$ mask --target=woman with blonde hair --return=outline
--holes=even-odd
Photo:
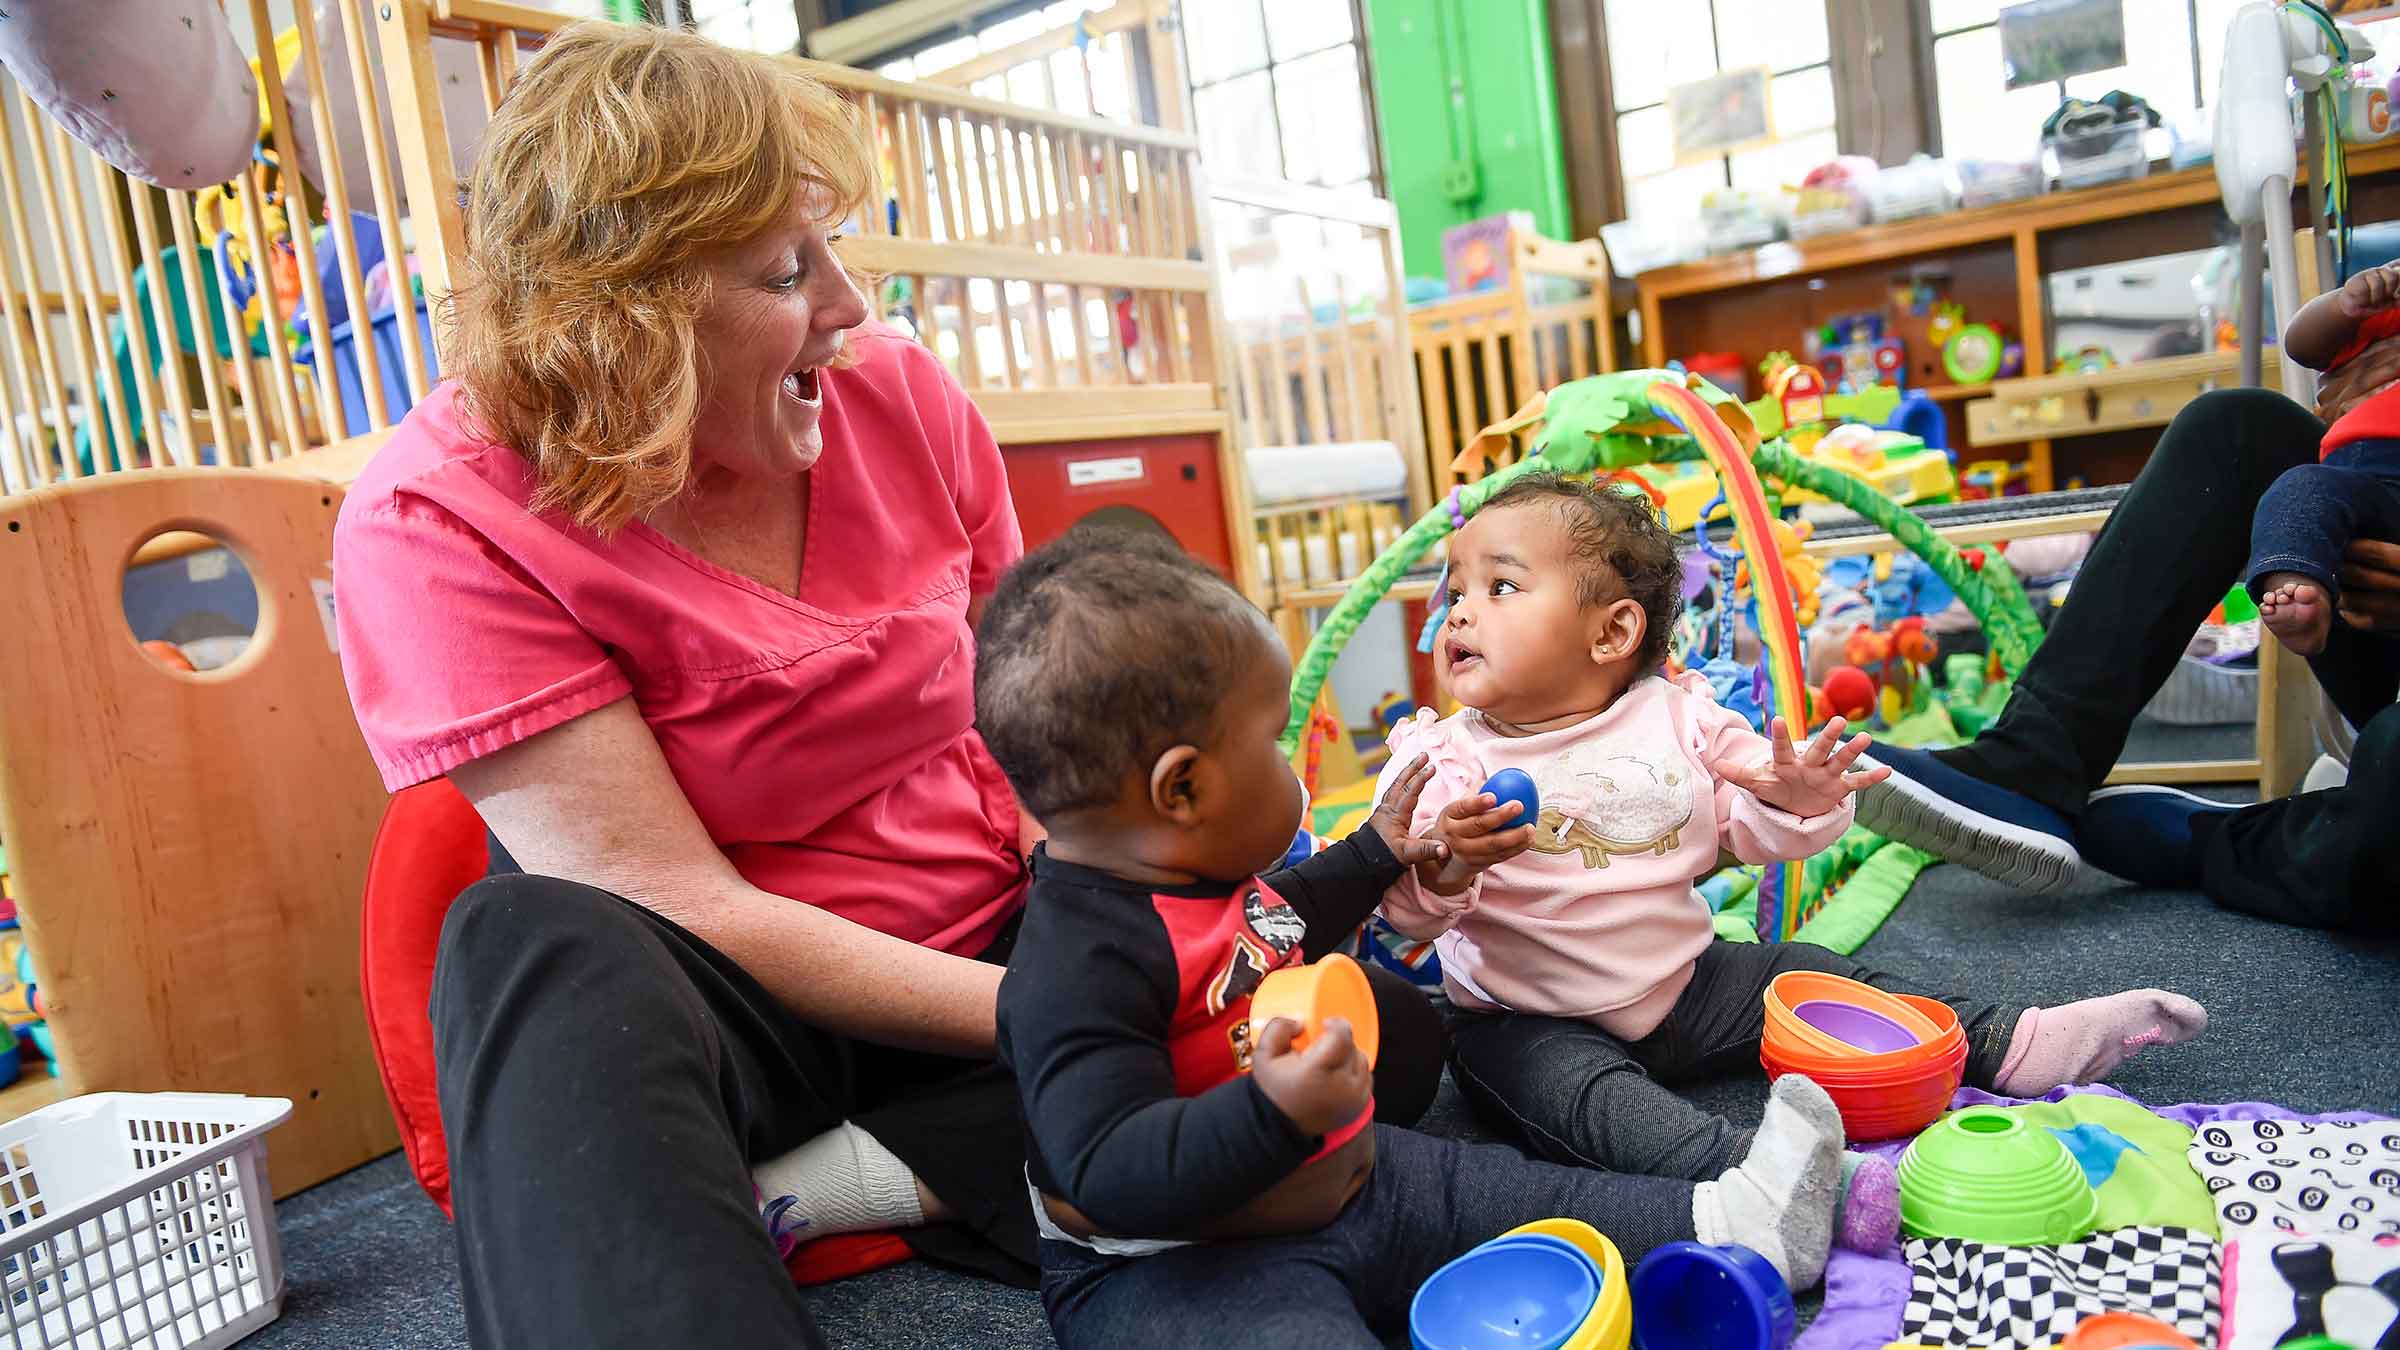
[[[1022,1279],[1033,1250],[1016,1095],[992,1060],[995,992],[1023,903],[1024,849],[1015,799],[972,727],[972,618],[1021,545],[996,445],[963,392],[930,352],[873,324],[831,234],[874,190],[873,153],[841,100],[794,65],[666,31],[580,23],[553,37],[491,121],[469,188],[448,380],[420,403],[353,487],[335,534],[341,653],[358,720],[390,789],[448,774],[495,836],[495,875],[460,896],[442,932],[431,1006],[468,1322],[478,1346],[818,1344],[771,1240],[895,1226],[923,1251]]]

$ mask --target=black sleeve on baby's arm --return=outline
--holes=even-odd
[[[1317,1146],[1244,1074],[1191,1098],[1177,1096],[1167,1041],[1177,985],[1174,958],[1164,929],[1153,920],[1141,930],[1118,935],[1127,940],[1038,948],[1021,939],[1000,992],[1001,1038],[1024,1101],[1030,1143],[1065,1199],[1113,1236],[1173,1238],[1230,1213],[1293,1172]]]
[[[1373,913],[1388,888],[1399,880],[1404,868],[1372,825],[1364,825],[1347,837],[1294,866],[1261,878],[1301,914],[1307,925],[1302,951],[1307,960],[1316,961],[1340,946]]]

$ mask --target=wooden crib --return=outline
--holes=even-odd
[[[1430,480],[1438,493],[1468,476],[1454,472],[1453,461],[1480,429],[1506,419],[1538,392],[1573,379],[1617,369],[1617,351],[1609,297],[1610,272],[1598,240],[1566,243],[1511,229],[1506,251],[1512,263],[1502,287],[1414,307],[1409,314],[1410,341],[1423,408]]]

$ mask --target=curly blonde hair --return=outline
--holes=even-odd
[[[560,511],[581,526],[608,533],[679,493],[689,473],[691,433],[708,373],[693,330],[710,297],[709,258],[760,238],[806,190],[827,225],[849,217],[870,195],[876,172],[863,124],[839,95],[788,60],[742,52],[672,30],[583,21],[561,29],[513,86],[485,133],[465,201],[465,249],[449,306],[467,412],[533,463],[540,485],[533,509]]]

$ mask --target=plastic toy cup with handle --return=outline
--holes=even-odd
[[[1266,975],[1253,995],[1250,1018],[1254,1038],[1275,1017],[1291,1018],[1302,1029],[1291,1045],[1295,1051],[1305,1048],[1328,1018],[1347,1019],[1352,1038],[1370,1067],[1374,1066],[1379,1046],[1379,1020],[1372,990],[1362,969],[1349,957],[1335,953],[1311,965],[1283,967]]]

